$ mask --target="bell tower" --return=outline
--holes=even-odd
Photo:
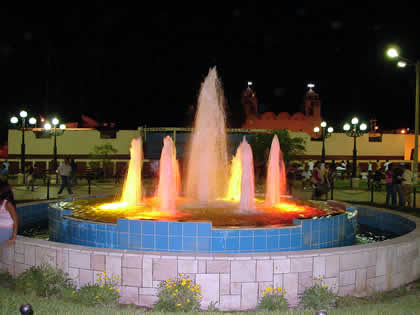
[[[304,97],[304,112],[305,116],[311,116],[315,118],[321,118],[321,106],[319,98],[319,94],[316,93],[313,89],[315,85],[313,84],[308,84],[309,89],[306,93]]]
[[[252,83],[250,80],[248,83],[248,87],[242,92],[241,97],[241,102],[245,112],[246,116],[247,116],[251,115],[249,114],[258,115],[258,98],[257,100],[256,94],[252,87]]]

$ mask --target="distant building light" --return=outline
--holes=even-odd
[[[315,87],[315,84],[311,83],[310,83],[306,86],[311,89]]]
[[[248,87],[252,86],[253,84],[253,82],[252,81],[248,81]]]

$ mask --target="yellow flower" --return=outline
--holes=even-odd
[[[115,280],[119,281],[119,277],[114,277]]]
[[[45,277],[46,275],[46,273],[44,273],[41,275]]]
[[[185,301],[188,303],[191,301],[188,299]]]
[[[76,291],[72,291],[72,294],[76,294]]]
[[[178,292],[178,289],[175,289],[175,292]]]
[[[182,306],[180,305],[182,304],[177,304],[178,307]]]
[[[171,295],[175,296],[178,294],[174,293]]]
[[[181,277],[184,275],[181,273],[178,275]]]
[[[272,291],[272,286],[271,288],[270,286],[266,288],[266,290],[267,292]]]
[[[112,291],[114,289],[111,287],[108,289]]]
[[[327,288],[327,285],[322,286],[325,288]]]
[[[263,292],[262,295],[265,296],[266,294],[266,292]]]
[[[104,287],[103,283],[101,286],[100,284],[100,288],[103,288]]]
[[[116,289],[117,292],[120,292],[120,289]]]

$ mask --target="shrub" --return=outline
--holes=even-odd
[[[58,297],[62,296],[64,290],[75,287],[72,280],[64,271],[55,268],[48,264],[45,263],[38,266],[32,266],[24,272],[16,279],[15,286],[16,290],[30,294],[45,297],[52,297],[50,296]]]
[[[288,302],[284,295],[286,292],[286,290],[282,290],[282,288],[275,288],[267,287],[265,291],[261,294],[263,295],[259,302],[258,306],[256,307],[260,310],[267,311],[283,311],[288,309]]]
[[[154,306],[154,311],[173,312],[179,311],[186,312],[199,311],[200,309],[201,290],[199,284],[193,285],[191,280],[181,274],[180,273],[178,279],[169,279],[160,283],[158,289],[158,300]]]
[[[324,283],[321,277],[315,279],[315,283],[312,287],[306,288],[304,292],[300,296],[300,300],[299,307],[305,309],[314,310],[334,308],[336,305],[338,297],[336,293],[335,293],[329,288]]]
[[[118,284],[119,278],[115,276],[108,275],[106,271],[97,274],[98,277],[96,283],[92,284],[88,284],[82,287],[78,290],[72,290],[71,295],[67,295],[67,299],[69,299],[74,302],[86,305],[102,306],[113,307],[119,305],[119,291]]]

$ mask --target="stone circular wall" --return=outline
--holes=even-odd
[[[269,286],[280,287],[287,290],[286,296],[292,306],[298,303],[298,296],[304,289],[313,285],[313,278],[322,277],[326,284],[341,295],[367,295],[373,290],[380,291],[395,288],[419,278],[420,274],[420,232],[416,226],[420,223],[420,219],[387,210],[363,207],[359,211],[359,217],[366,221],[385,221],[386,217],[403,219],[399,225],[406,225],[413,230],[407,234],[393,239],[371,244],[312,250],[271,253],[248,253],[198,254],[158,252],[148,252],[114,249],[105,249],[51,242],[19,236],[13,246],[9,247],[5,244],[0,244],[0,269],[6,269],[15,277],[31,266],[46,262],[67,272],[79,286],[95,282],[97,272],[106,271],[120,277],[121,303],[132,303],[151,307],[156,300],[156,288],[159,282],[183,273],[201,286],[203,298],[202,307],[206,308],[210,302],[218,302],[219,310],[241,310],[254,309],[265,288]]]

